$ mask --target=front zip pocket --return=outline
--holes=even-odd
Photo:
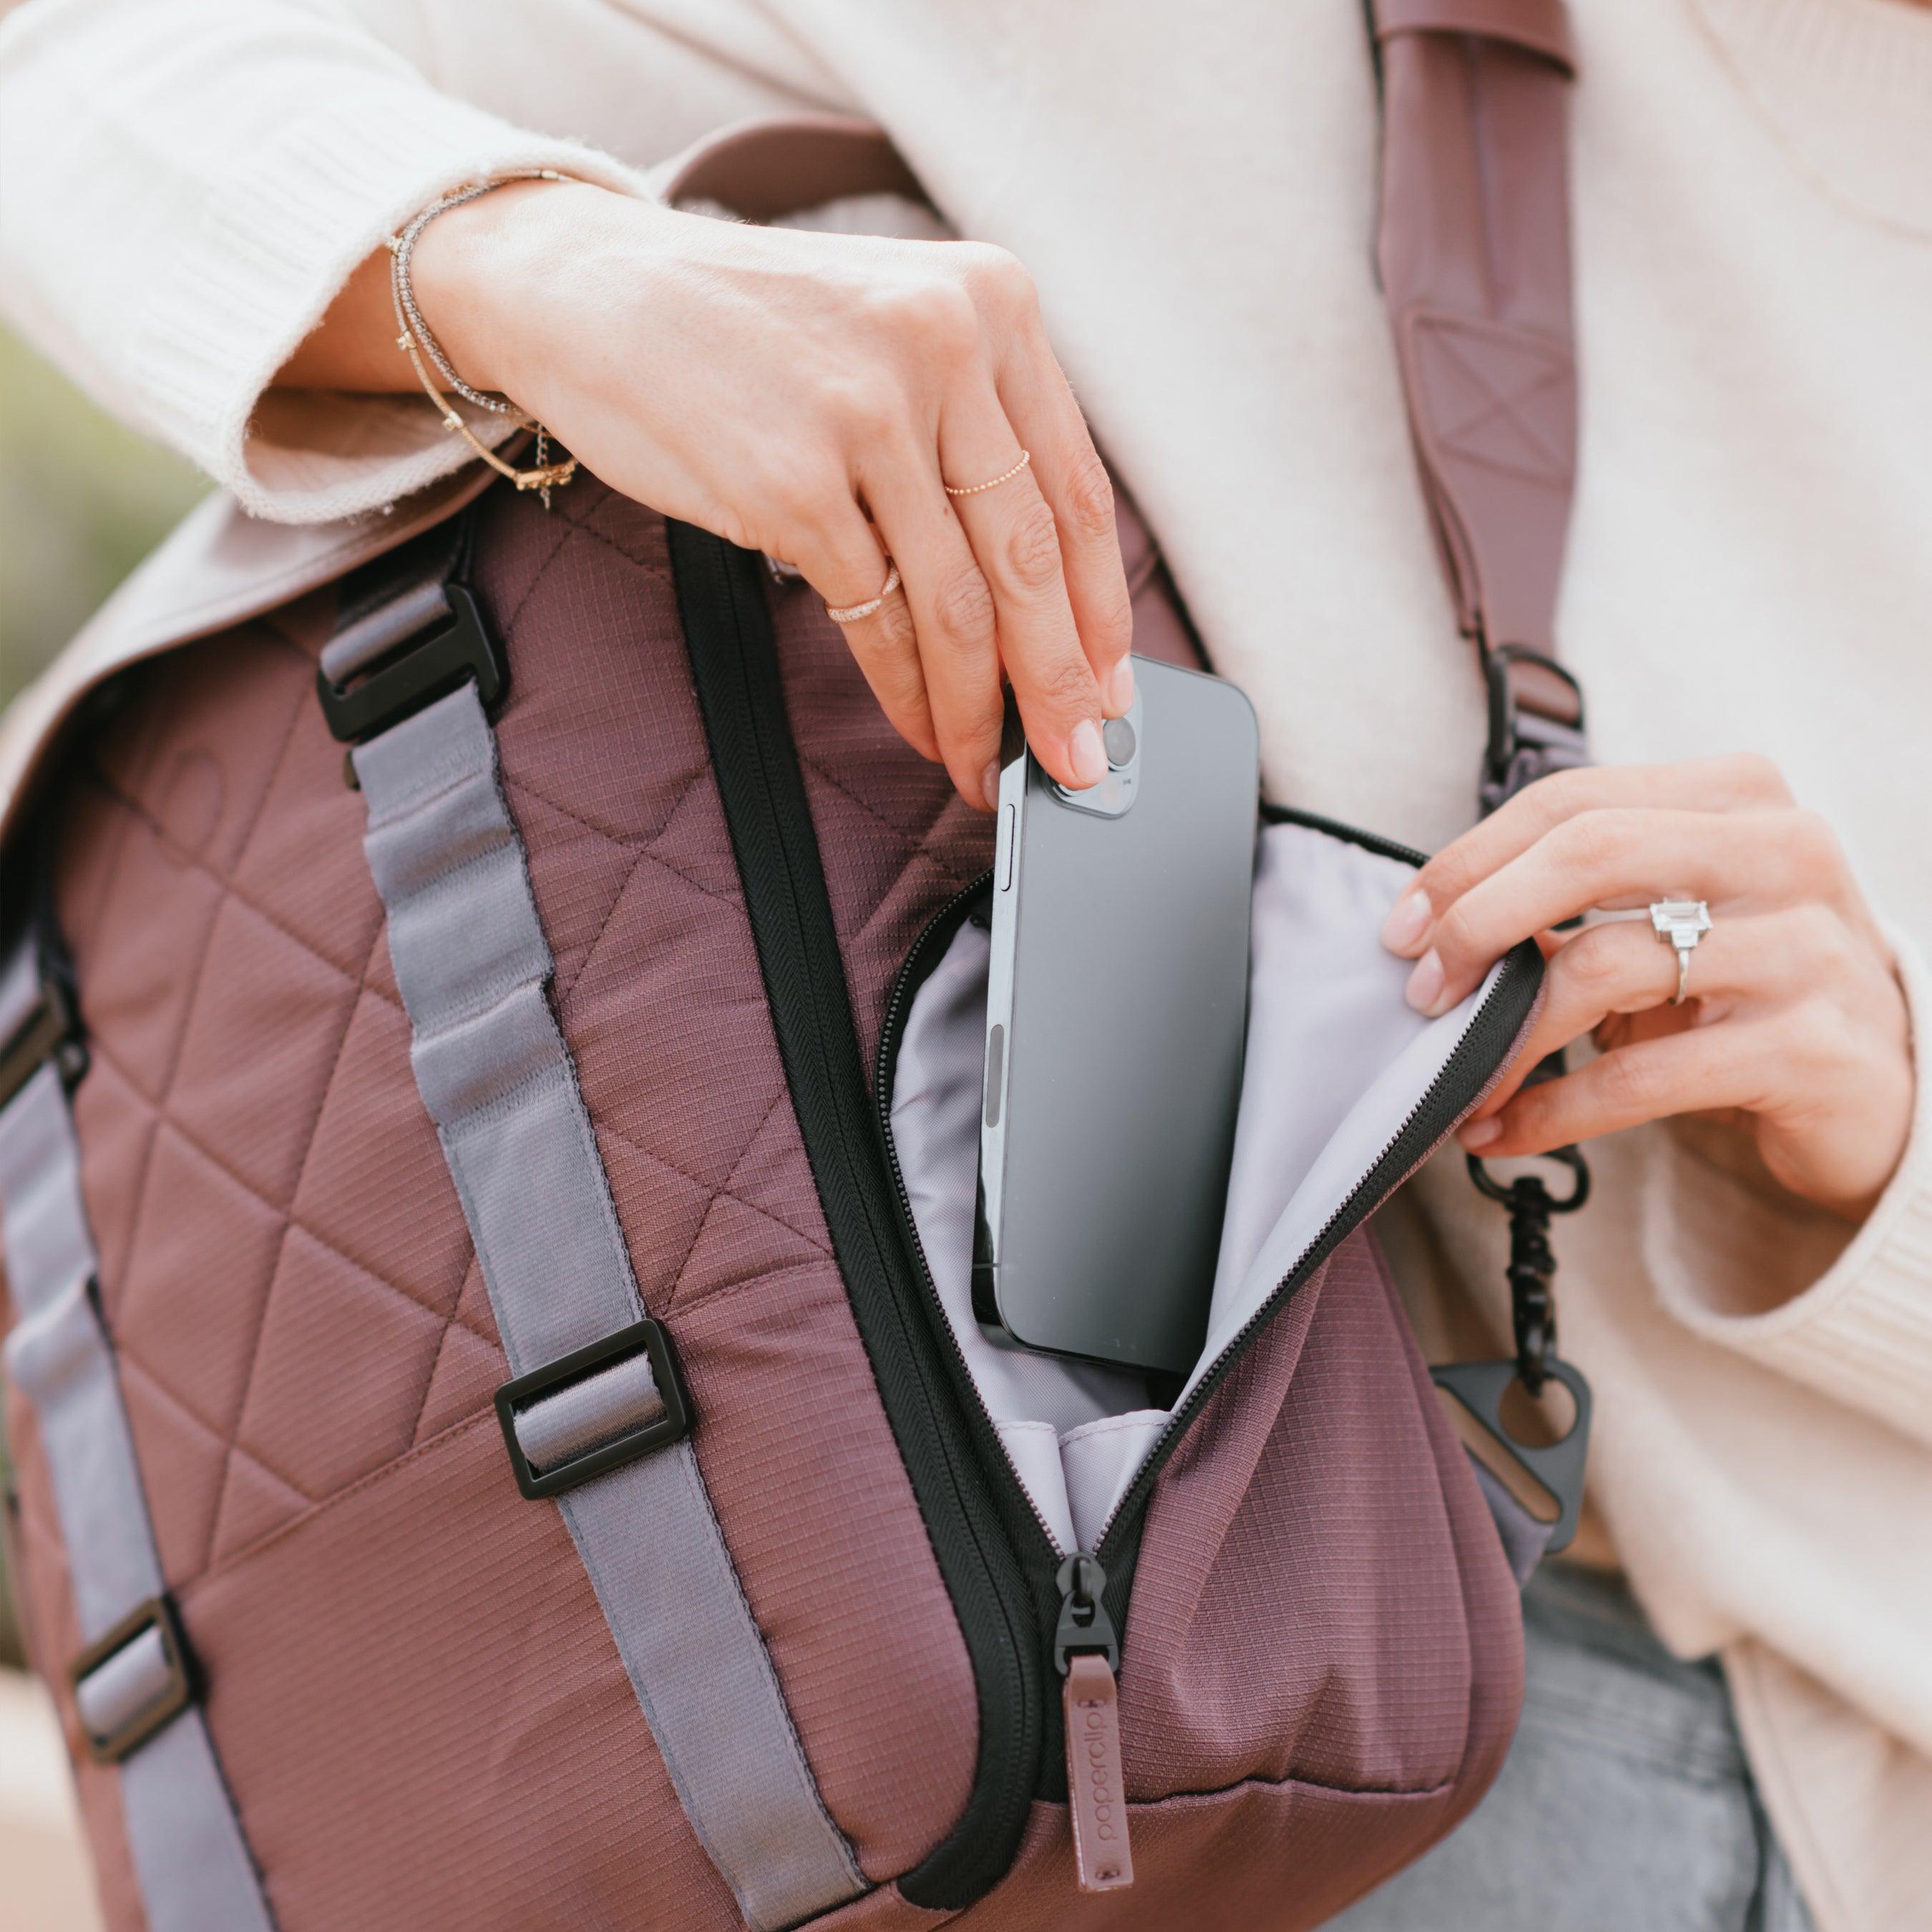
[[[1162,1470],[1213,1395],[1294,1294],[1442,1140],[1508,1062],[1533,1012],[1540,984],[1542,962],[1533,948],[1519,948],[1495,972],[1462,1022],[1452,1048],[1364,1156],[1334,1204],[1299,1244],[1264,1299],[1233,1334],[1210,1340],[1213,1358],[1197,1370],[1097,1534],[1078,1538],[1079,1548],[1104,1575],[1104,1607],[1114,1628],[1124,1630],[1145,1512]],[[922,1300],[948,1365],[981,1424],[978,1439],[996,1444],[992,1481],[1006,1497],[1006,1515],[1022,1522],[1022,1551],[1035,1574],[1059,1564],[1070,1546],[1029,1495],[1005,1450],[1000,1430],[980,1390],[932,1272],[903,1169],[892,1119],[899,1055],[919,994],[990,890],[990,872],[958,893],[937,913],[904,962],[890,996],[874,1074],[874,1101]],[[1424,855],[1305,814],[1270,810],[1270,825],[1292,825],[1409,867],[1422,864]],[[1056,1781],[1042,1786],[1042,1796],[1060,1796]],[[1059,1752],[1049,1752],[1049,1764],[1057,1771]]]

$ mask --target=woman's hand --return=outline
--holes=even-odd
[[[1107,476],[1042,328],[1030,278],[1010,254],[975,243],[898,241],[760,228],[682,213],[583,184],[511,184],[436,217],[416,245],[411,281],[422,316],[466,382],[511,396],[608,484],[644,504],[796,565],[827,604],[843,608],[874,599],[895,561],[903,584],[871,617],[846,626],[847,640],[893,724],[922,755],[941,759],[964,797],[990,807],[997,788],[1004,676],[1012,682],[1033,750],[1056,779],[1084,787],[1106,776],[1100,724],[1131,703],[1130,608]],[[279,379],[285,383],[406,388],[414,379],[394,343],[382,256],[370,262]],[[950,498],[944,485],[973,486],[1012,470],[1027,452],[1031,464],[997,488]]]
[[[1906,1008],[1889,951],[1828,825],[1796,807],[1780,774],[1766,760],[1742,755],[1662,766],[1588,769],[1557,774],[1530,787],[1431,860],[1390,915],[1383,939],[1396,954],[1417,959],[1408,997],[1423,1012],[1439,1014],[1468,994],[1509,946],[1534,936],[1547,956],[1547,1000],[1514,1070],[1462,1130],[1462,1144],[1486,1157],[1530,1155],[1672,1114],[1718,1114],[1752,1133],[1770,1172],[1792,1192],[1856,1217],[1868,1210],[1897,1166],[1907,1138],[1915,1089]],[[1647,905],[1667,896],[1706,899],[1714,922],[1692,953],[1687,1004],[1676,1007],[1676,956],[1645,919],[1594,922],[1568,935],[1550,929],[1583,912]],[[1522,1081],[1544,1056],[1588,1032],[1601,1054],[1562,1078],[1525,1088]]]

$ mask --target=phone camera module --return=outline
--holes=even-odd
[[[1103,745],[1109,764],[1116,771],[1131,765],[1137,751],[1137,736],[1132,725],[1126,717],[1118,717],[1105,721],[1102,734]]]

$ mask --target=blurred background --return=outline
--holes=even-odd
[[[16,338],[0,326],[0,706],[60,648],[104,596],[210,486],[183,461],[113,422]]]
[[[62,646],[111,590],[210,486],[183,461],[116,424],[16,338],[0,328],[0,706],[4,706]],[[90,1882],[76,1838],[67,1767],[44,1692],[21,1672],[22,1644],[5,1564],[6,1538],[0,1537],[0,1932],[86,1932],[97,1923]],[[0,1438],[0,1493],[11,1493]]]

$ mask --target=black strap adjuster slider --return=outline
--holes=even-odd
[[[44,979],[38,998],[0,1048],[0,1109],[9,1104],[45,1064],[52,1060],[59,1066],[64,1082],[70,1088],[86,1070],[87,1057],[72,996],[65,983],[57,979]]]
[[[525,1498],[550,1497],[683,1438],[689,1431],[692,1415],[667,1332],[661,1324],[649,1317],[503,1385],[495,1393],[496,1406],[518,1486]]]
[[[140,1605],[74,1660],[68,1673],[83,1737],[91,1757],[104,1763],[118,1763],[143,1744],[194,1701],[195,1689],[190,1654],[176,1610],[169,1598],[158,1594]]]
[[[1479,802],[1485,814],[1531,783],[1556,771],[1589,764],[1582,691],[1575,677],[1553,658],[1521,646],[1506,645],[1489,649],[1483,655],[1487,699],[1487,740],[1479,785]]]
[[[316,674],[318,698],[331,734],[340,743],[357,744],[383,731],[472,680],[485,709],[494,705],[508,686],[507,661],[472,592],[461,584],[449,582],[426,586],[363,616],[332,640]],[[351,640],[352,630],[372,632],[368,653],[339,683],[329,674],[328,662],[344,655],[338,648]]]

